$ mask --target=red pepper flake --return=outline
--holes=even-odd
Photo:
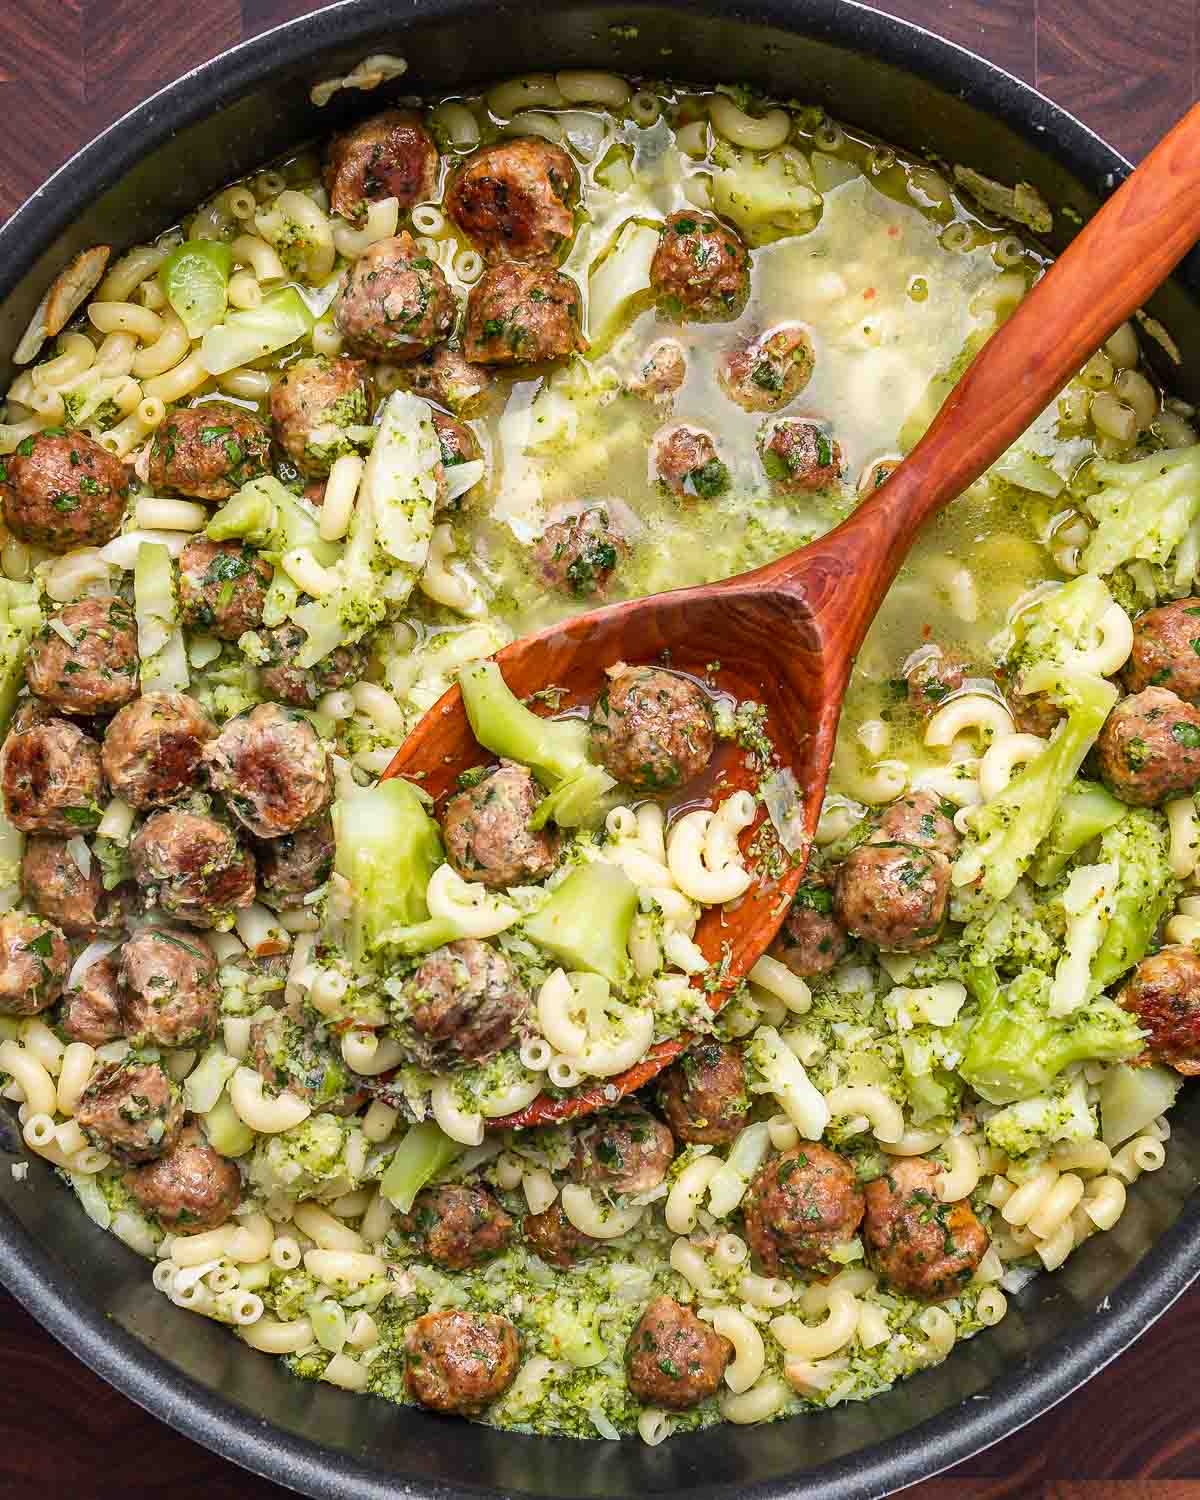
[[[863,292],[863,299],[866,301],[870,301],[874,299],[876,295],[876,289],[869,287]]]
[[[894,238],[899,237],[900,233],[900,227],[896,224],[890,224],[887,229],[887,233],[889,237]]]

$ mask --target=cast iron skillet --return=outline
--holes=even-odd
[[[96,1371],[160,1418],[230,1459],[314,1497],[566,1496],[602,1500],[648,1494],[691,1500],[778,1500],[804,1495],[836,1500],[881,1495],[963,1459],[1038,1416],[1115,1357],[1178,1297],[1200,1270],[1200,1206],[1188,1196],[1200,1173],[1200,1092],[1189,1092],[1175,1112],[1167,1166],[1137,1183],[1117,1228],[1086,1243],[1063,1271],[1027,1287],[1000,1326],[958,1347],[948,1361],[873,1401],[758,1429],[723,1426],[659,1446],[528,1439],[449,1421],[291,1378],[279,1363],[243,1348],[224,1329],[175,1308],[152,1288],[145,1263],[91,1224],[45,1164],[35,1158],[23,1183],[10,1177],[18,1143],[9,1117],[0,1115],[0,1279],[54,1335]],[[899,144],[1037,185],[1055,207],[1062,237],[1128,169],[1127,163],[1078,122],[1008,75],[924,31],[843,0],[630,0],[623,4],[594,0],[346,0],[229,51],[145,102],[64,166],[0,231],[0,378],[9,379],[8,357],[51,276],[77,250],[102,240],[121,246],[163,228],[210,191],[285,149],[379,105],[380,97],[340,94],[324,112],[310,106],[308,86],[381,49],[408,57],[413,91],[451,91],[461,84],[551,66],[591,66],[699,80],[748,81],[811,102]],[[1200,319],[1191,292],[1200,286],[1195,255],[1152,305],[1184,351],[1185,368],[1174,386],[1195,402],[1200,394]]]

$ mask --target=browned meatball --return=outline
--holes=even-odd
[[[406,986],[411,1008],[410,1020],[420,1039],[417,1048],[423,1061],[441,1066],[482,1061],[511,1043],[530,1003],[527,989],[507,958],[496,949],[478,939],[462,938],[432,952],[423,959]]]
[[[120,531],[128,498],[128,478],[123,462],[83,432],[54,429],[21,440],[14,453],[0,460],[0,503],[7,528],[21,541],[62,553],[81,546],[103,546]]]
[[[696,683],[673,672],[658,668],[627,667],[611,680],[593,706],[590,717],[590,752],[616,779],[636,790],[651,793],[672,792],[694,779],[706,767],[714,747],[714,720],[708,698]]]
[[[136,808],[163,806],[194,790],[201,777],[203,746],[216,735],[216,727],[193,697],[177,692],[148,692],[119,711],[108,726],[103,745],[103,770],[113,792]]]
[[[357,452],[359,447],[346,435],[347,427],[365,425],[370,418],[364,365],[358,360],[342,356],[332,358],[318,354],[290,365],[271,388],[270,407],[276,441],[305,474],[327,474],[336,457]]]
[[[170,1151],[156,1162],[127,1172],[122,1180],[142,1209],[153,1216],[162,1228],[176,1235],[187,1235],[221,1227],[240,1204],[241,1183],[237,1166],[210,1148],[197,1126],[187,1125]]]
[[[485,367],[467,361],[456,343],[438,345],[402,367],[403,384],[413,393],[436,402],[461,416],[470,414],[490,387],[494,378]]]
[[[905,674],[908,705],[918,713],[931,714],[962,686],[966,678],[967,661],[961,655],[934,645],[924,649],[908,668]]]
[[[364,218],[370,202],[396,197],[402,217],[415,205],[433,198],[436,190],[439,151],[415,112],[389,108],[334,136],[329,144],[323,173],[332,211],[357,224]]]
[[[831,970],[847,952],[848,938],[833,913],[833,872],[812,872],[797,890],[779,933],[771,946],[770,953],[801,979],[814,978]]]
[[[421,253],[410,233],[405,232],[375,243],[346,269],[334,305],[334,320],[352,351],[369,357],[399,363],[416,357],[423,351],[445,339],[455,323],[456,300],[438,264]]]
[[[214,818],[175,810],[154,813],[131,839],[130,855],[135,877],[149,907],[156,907],[181,921],[202,928],[231,925],[234,912],[251,904],[255,895],[255,860],[251,853],[239,845],[235,832]]]
[[[489,769],[477,783],[448,800],[443,813],[443,833],[448,861],[464,879],[499,889],[546,878],[556,865],[559,839],[551,827],[532,833],[527,825],[545,794],[528,769],[513,762],[505,761]]]
[[[713,218],[687,209],[670,215],[663,226],[659,244],[650,267],[650,279],[662,313],[675,320],[718,321],[734,320],[741,314],[750,293],[750,253],[736,232]]]
[[[1190,945],[1169,945],[1138,963],[1118,996],[1120,1004],[1136,1016],[1139,1024],[1147,1033],[1145,1051],[1139,1061],[1143,1063],[1156,1062],[1171,1067],[1184,1076],[1200,1074],[1200,956]]]
[[[663,1294],[649,1303],[630,1335],[625,1352],[626,1375],[631,1393],[642,1403],[671,1410],[685,1410],[716,1394],[734,1351],[731,1343],[689,1309]]]
[[[677,497],[687,499],[716,499],[729,488],[730,479],[728,468],[717,456],[714,440],[708,432],[683,424],[678,424],[660,430],[653,439],[650,452],[651,477]]]
[[[122,1017],[118,959],[111,955],[92,962],[83,973],[78,988],[67,991],[63,999],[60,1017],[61,1030],[70,1040],[86,1042],[94,1048],[124,1035],[124,1022]]]
[[[527,261],[556,256],[575,231],[571,202],[578,179],[572,160],[562,147],[534,137],[510,139],[484,148],[473,154],[454,174],[447,187],[445,201],[448,214],[489,260]]]
[[[790,403],[809,383],[815,364],[815,355],[811,338],[799,324],[786,324],[773,332],[735,349],[726,356],[718,370],[721,386],[730,399],[747,411],[777,412]]]
[[[913,790],[885,806],[868,840],[871,844],[909,844],[935,850],[949,858],[957,852],[961,839],[952,819],[956,809],[929,790]]]
[[[545,263],[504,263],[485,272],[469,291],[464,348],[468,360],[482,364],[503,365],[538,363],[564,357],[587,347],[581,331],[581,300],[577,283]]]
[[[668,400],[682,385],[687,375],[687,360],[682,346],[675,339],[662,339],[653,344],[643,355],[636,374],[629,383],[629,388],[635,395],[658,402]]]
[[[217,1027],[219,1003],[216,959],[203,937],[193,931],[163,926],[143,928],[122,946],[120,961],[123,1012],[128,1037],[135,1046],[148,1044],[170,1047],[194,1046],[212,1039]]]
[[[87,715],[110,714],[137,696],[139,660],[135,620],[129,606],[120,597],[108,595],[84,598],[64,606],[54,618],[55,629],[48,622],[31,643],[26,660],[26,676],[31,692],[63,713]]]
[[[617,1194],[640,1194],[658,1186],[664,1179],[674,1157],[674,1140],[667,1126],[636,1105],[621,1104],[614,1112],[599,1115],[580,1129],[576,1137],[570,1171],[573,1180],[586,1185],[604,1187]]]
[[[366,652],[358,645],[339,647],[310,668],[302,669],[294,664],[307,639],[305,632],[295,625],[287,624],[264,634],[263,641],[268,653],[269,664],[260,670],[261,689],[273,699],[301,708],[315,706],[325,693],[347,685],[361,676],[366,664]]]
[[[678,1061],[664,1072],[658,1090],[659,1105],[675,1138],[688,1143],[721,1144],[731,1141],[743,1128],[749,1107],[742,1051],[732,1045],[705,1038],[693,1044]]]
[[[408,1214],[400,1216],[397,1222],[402,1232],[412,1240],[420,1255],[448,1269],[463,1270],[478,1265],[502,1252],[511,1240],[513,1220],[486,1189],[461,1185],[426,1188],[418,1193]]]
[[[216,401],[189,408],[175,408],[155,432],[150,449],[148,468],[149,483],[156,489],[165,488],[208,501],[229,499],[243,484],[270,472],[271,431],[259,417],[230,403]]]
[[[768,1276],[815,1271],[826,1276],[837,1269],[829,1254],[855,1237],[864,1214],[864,1197],[857,1184],[854,1167],[845,1157],[819,1144],[808,1142],[790,1149],[766,1163],[753,1178],[743,1205],[746,1238]]]
[[[548,1208],[537,1214],[526,1214],[522,1226],[525,1238],[537,1255],[548,1264],[566,1269],[596,1249],[601,1242],[577,1229],[566,1216],[557,1198]]]
[[[433,1410],[447,1413],[474,1414],[499,1398],[513,1382],[519,1362],[519,1341],[511,1321],[501,1315],[456,1309],[446,1309],[425,1314],[411,1323],[405,1333],[406,1379],[408,1391],[419,1404]]]
[[[316,1111],[342,1112],[350,1100],[358,1098],[356,1081],[336,1049],[317,1037],[311,1029],[279,1012],[273,1012],[251,1026],[247,1056],[273,1095],[286,1090],[300,1097]]]
[[[255,549],[233,541],[216,543],[200,538],[189,541],[180,558],[180,604],[184,622],[189,628],[226,640],[235,641],[245,632],[255,630],[261,625],[266,593],[273,579],[273,568]]]
[[[0,752],[0,771],[6,811],[10,821],[23,832],[75,834],[93,830],[101,820],[104,785],[100,746],[76,725],[63,719],[51,718],[11,731]]]
[[[1167,688],[1189,703],[1200,704],[1200,597],[1189,597],[1146,611],[1134,623],[1134,638],[1132,650],[1122,674],[1127,691],[1134,695],[1151,686]]]
[[[0,916],[0,1014],[23,1017],[34,1015],[46,1009],[59,998],[70,967],[70,951],[63,935],[56,927],[39,916],[13,911]]]
[[[227,722],[216,739],[204,748],[204,759],[212,786],[223,795],[236,818],[257,837],[269,839],[292,833],[324,812],[332,793],[332,774],[329,758],[311,724],[300,715],[273,703],[265,703]]]
[[[335,842],[331,816],[327,812],[316,822],[289,835],[260,842],[258,846],[258,875],[262,898],[276,908],[285,909],[301,906],[306,895],[320,886],[330,877],[335,851]]]
[[[834,911],[839,923],[852,935],[863,939],[885,951],[918,951],[934,946],[940,937],[945,919],[950,879],[950,862],[943,853],[910,844],[896,842],[881,844],[866,843],[853,851],[840,867],[834,888]]]
[[[919,1156],[894,1160],[886,1173],[866,1186],[863,1235],[872,1267],[898,1292],[926,1302],[944,1301],[959,1294],[972,1278],[989,1247],[989,1237],[966,1200],[943,1204],[937,1195],[935,1183],[943,1170],[935,1163]]]
[[[609,509],[602,505],[593,505],[548,524],[532,555],[542,579],[549,585],[580,599],[604,595],[610,578],[628,549],[625,539],[611,526]]]
[[[776,488],[785,493],[814,492],[831,486],[839,477],[844,466],[840,446],[816,422],[785,419],[768,425],[759,436],[759,450],[765,472]]]
[[[120,902],[112,903],[104,889],[98,860],[92,859],[86,876],[68,848],[69,840],[61,836],[36,836],[27,840],[22,860],[21,885],[26,900],[44,917],[57,924],[70,937],[88,937],[103,929],[119,927],[122,920]]]
[[[1165,688],[1151,687],[1119,702],[1110,714],[1098,737],[1096,750],[1101,777],[1114,795],[1128,804],[1142,806],[1157,805],[1168,798],[1193,791],[1200,783],[1200,710]]]
[[[156,1159],[173,1147],[183,1126],[185,1112],[181,1091],[159,1063],[128,1059],[103,1066],[93,1073],[79,1099],[74,1118],[95,1147],[110,1154],[117,1162],[132,1165]]]

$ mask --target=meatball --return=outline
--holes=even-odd
[[[478,939],[463,938],[428,953],[410,979],[406,989],[411,1004],[410,1021],[420,1038],[415,1049],[429,1066],[483,1061],[511,1043],[530,1003],[527,989],[505,955]]]
[[[270,664],[260,670],[261,689],[273,699],[301,708],[315,706],[324,694],[352,683],[361,676],[366,664],[366,652],[358,645],[339,647],[309,668],[299,668],[294,662],[307,640],[305,632],[295,625],[286,624],[265,634],[263,638]]]
[[[70,990],[64,995],[60,1017],[60,1028],[70,1040],[85,1042],[94,1047],[123,1036],[124,1030],[119,983],[119,961],[111,955],[92,962],[83,973],[78,988]]]
[[[119,903],[111,903],[104,889],[98,860],[92,858],[86,876],[68,848],[69,840],[61,836],[38,836],[27,839],[22,860],[21,885],[26,900],[44,917],[55,923],[70,937],[91,937],[98,929],[119,927],[122,917]]]
[[[479,460],[483,456],[478,440],[469,427],[435,408],[430,413],[438,441],[443,473],[464,464]],[[453,505],[458,506],[465,495],[470,495],[480,481],[456,493]]]
[[[400,1216],[397,1222],[401,1231],[412,1239],[419,1254],[449,1270],[464,1270],[480,1264],[502,1252],[511,1240],[513,1221],[486,1189],[461,1185],[448,1185],[424,1189],[418,1193],[408,1214]]]
[[[590,752],[614,777],[634,790],[651,793],[672,792],[694,779],[706,767],[714,747],[714,721],[709,701],[700,687],[685,677],[660,668],[626,667],[612,678],[593,706],[590,717]]]
[[[443,834],[448,861],[465,880],[500,889],[543,879],[556,867],[559,839],[550,827],[532,833],[527,825],[545,794],[526,767],[504,760],[487,771],[478,783],[450,798],[443,812]]]
[[[247,1058],[257,1070],[272,1094],[288,1091],[304,1100],[316,1111],[329,1110],[339,1113],[351,1098],[358,1098],[355,1081],[337,1050],[318,1039],[309,1028],[276,1011],[251,1025]]]
[[[64,606],[53,619],[54,628],[47,623],[31,643],[26,660],[26,675],[31,693],[66,714],[92,715],[112,713],[137,696],[139,661],[136,624],[129,606],[118,596],[87,597]]]
[[[858,1186],[854,1167],[845,1157],[819,1144],[806,1142],[773,1158],[756,1173],[743,1204],[746,1239],[768,1276],[815,1272],[827,1276],[837,1269],[829,1254],[855,1237],[864,1214],[864,1197]]]
[[[971,1279],[987,1251],[990,1239],[966,1200],[944,1204],[935,1193],[941,1167],[922,1157],[894,1159],[886,1173],[866,1186],[863,1235],[871,1265],[896,1291],[923,1301],[942,1301],[958,1295]]]
[[[546,525],[541,538],[533,550],[533,559],[543,580],[550,586],[581,599],[604,595],[609,581],[621,558],[629,551],[625,539],[611,526],[608,508],[594,505]]]
[[[578,1131],[570,1171],[573,1180],[584,1185],[602,1187],[618,1194],[641,1194],[657,1186],[664,1180],[674,1156],[674,1141],[669,1128],[638,1106],[622,1105],[612,1112],[599,1115]]]
[[[433,198],[436,191],[438,171],[438,150],[415,112],[389,108],[333,137],[328,146],[323,176],[333,212],[357,224],[365,218],[369,203],[393,197],[397,198],[401,217],[415,205]]]
[[[833,968],[846,953],[848,946],[847,936],[834,914],[833,873],[819,872],[808,875],[796,893],[778,935],[769,952],[802,980],[817,977]]]
[[[273,568],[255,549],[233,541],[216,543],[200,538],[189,541],[180,558],[180,604],[185,626],[223,640],[236,641],[243,633],[261,627],[266,594],[273,577]]]
[[[677,497],[710,499],[717,498],[729,488],[730,478],[727,466],[717,457],[715,444],[711,435],[700,429],[681,424],[660,430],[653,439],[650,452],[651,477]]]
[[[455,323],[456,299],[439,266],[420,252],[411,234],[405,232],[375,243],[346,269],[334,305],[334,319],[348,346],[357,354],[398,363],[411,359],[447,337]]]
[[[163,927],[144,927],[124,944],[120,957],[122,1004],[128,1038],[136,1046],[190,1047],[209,1041],[216,1031],[220,998],[216,959],[203,938],[192,930]]]
[[[255,895],[255,862],[252,854],[240,846],[232,830],[214,818],[173,810],[154,813],[131,839],[130,854],[134,875],[149,907],[157,907],[181,921],[202,928],[231,925],[234,912],[251,904]]]
[[[48,718],[11,731],[0,752],[0,776],[8,818],[20,831],[71,834],[90,831],[99,824],[104,786],[100,746],[76,725],[63,719]]]
[[[956,809],[929,790],[915,790],[886,805],[868,840],[871,845],[909,844],[935,850],[949,858],[956,853],[960,843],[960,836],[952,820]]]
[[[693,1044],[687,1052],[661,1076],[658,1093],[659,1105],[675,1138],[688,1143],[721,1144],[731,1141],[743,1127],[749,1106],[743,1057],[738,1047],[705,1038]]]
[[[814,492],[828,487],[838,479],[844,466],[840,446],[816,422],[785,419],[768,425],[759,438],[759,450],[765,472],[776,488],[785,493]]]
[[[305,896],[325,883],[331,873],[335,851],[335,840],[331,816],[326,812],[316,823],[285,836],[260,842],[258,846],[258,872],[260,891],[264,900],[279,910],[301,906]]]
[[[577,1229],[566,1216],[558,1199],[539,1214],[527,1214],[522,1225],[525,1238],[536,1254],[547,1264],[566,1269],[597,1248],[601,1242]]]
[[[642,357],[637,373],[629,383],[629,388],[636,396],[655,401],[668,401],[683,384],[687,373],[687,360],[682,346],[675,339],[662,339],[653,344]]]
[[[571,201],[577,186],[577,173],[569,154],[561,147],[537,137],[505,140],[476,152],[455,172],[446,189],[445,205],[450,217],[490,261],[508,260],[525,261],[554,257],[575,232]]]
[[[103,745],[103,771],[114,794],[138,809],[165,805],[191,792],[201,778],[203,746],[216,735],[216,727],[193,697],[177,692],[148,692],[120,710],[108,726]]]
[[[485,272],[469,292],[464,346],[467,359],[481,364],[502,365],[538,363],[564,357],[587,347],[581,331],[581,298],[576,282],[545,264],[504,263]]]
[[[153,1216],[164,1230],[176,1235],[187,1235],[217,1228],[226,1222],[240,1203],[241,1181],[236,1164],[220,1155],[207,1143],[197,1126],[187,1125],[170,1151],[155,1162],[127,1172],[122,1180],[142,1209]]]
[[[736,319],[744,308],[750,292],[750,254],[738,234],[712,217],[685,210],[670,215],[660,232],[660,241],[650,266],[650,278],[661,312],[674,320],[723,321]]]
[[[212,786],[224,795],[233,814],[253,835],[268,839],[292,833],[324,812],[332,793],[332,774],[329,758],[311,724],[300,715],[273,703],[264,703],[228,721],[217,737],[202,752]]]
[[[193,407],[173,409],[154,434],[149,453],[148,478],[154,489],[169,488],[187,496],[216,501],[227,499],[248,482],[270,472],[271,431],[259,417],[231,403],[216,401]]]
[[[1129,976],[1118,997],[1119,1003],[1136,1016],[1139,1024],[1147,1033],[1146,1050],[1139,1061],[1161,1063],[1186,1076],[1200,1074],[1200,955],[1189,945],[1171,945],[1142,960]]]
[[[1024,695],[1011,690],[1006,695],[1008,707],[1013,716],[1015,729],[1020,733],[1036,735],[1040,738],[1049,738],[1065,716],[1063,710],[1049,698],[1043,694]]]
[[[13,910],[0,917],[0,1015],[23,1017],[32,1016],[46,1009],[59,998],[70,967],[70,951],[63,935],[56,927],[42,918]]]
[[[1200,704],[1200,598],[1191,596],[1145,612],[1135,621],[1133,648],[1122,673],[1128,693],[1135,694],[1150,686],[1167,688],[1189,703]]]
[[[932,645],[915,654],[906,665],[904,673],[908,705],[919,714],[931,714],[955,692],[961,688],[966,678],[967,661],[957,653],[943,650],[940,646]]]
[[[7,527],[18,540],[61,553],[82,546],[103,546],[120,531],[128,498],[128,478],[123,462],[83,432],[54,429],[24,438],[13,453],[0,460],[0,504]]]
[[[368,423],[369,409],[364,365],[358,360],[342,356],[335,358],[318,355],[300,360],[289,366],[271,388],[270,407],[276,442],[304,473],[326,475],[336,457],[359,451],[345,429]]]
[[[510,1321],[501,1315],[449,1308],[425,1314],[410,1324],[405,1333],[406,1381],[408,1391],[420,1405],[446,1413],[475,1414],[500,1397],[514,1381],[519,1361],[519,1345],[516,1330]]]
[[[630,1335],[625,1352],[626,1375],[631,1392],[642,1404],[683,1411],[716,1394],[734,1352],[732,1344],[689,1309],[663,1294],[649,1303]]]
[[[797,324],[786,324],[772,333],[731,351],[719,367],[718,374],[722,388],[730,399],[747,411],[776,412],[789,404],[810,381],[815,364],[815,355],[811,339],[805,330]]]
[[[156,1159],[173,1147],[183,1126],[185,1110],[181,1091],[158,1062],[142,1062],[131,1058],[103,1066],[92,1074],[79,1099],[75,1114],[76,1121],[93,1145],[127,1166]]]
[[[834,912],[841,926],[854,936],[865,940],[885,951],[919,951],[933,946],[939,939],[945,919],[950,880],[950,863],[945,854],[911,844],[895,842],[882,844],[868,843],[854,850],[839,869],[834,888]]]
[[[461,417],[473,411],[489,388],[493,378],[485,367],[468,362],[456,344],[446,343],[428,351],[402,367],[403,384],[413,393],[438,403]]]
[[[1097,755],[1101,777],[1112,793],[1122,801],[1137,806],[1156,805],[1170,797],[1191,792],[1200,784],[1200,710],[1165,688],[1149,687],[1117,704],[1106,721],[1097,740]]]

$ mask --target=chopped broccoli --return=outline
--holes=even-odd
[[[1100,860],[1116,864],[1119,874],[1113,913],[1104,940],[1093,963],[1093,977],[1097,988],[1106,988],[1146,955],[1160,922],[1173,907],[1180,888],[1169,867],[1169,835],[1163,816],[1152,810],[1128,808],[1126,818],[1103,833],[1100,842]]]
[[[1023,678],[1038,666],[1081,666],[1079,658],[1096,647],[1105,614],[1113,605],[1113,598],[1102,579],[1085,573],[1065,585],[1041,596],[1033,605],[1020,613],[1012,626],[1016,642],[1006,656],[1009,670]]]
[[[290,1203],[309,1197],[332,1198],[357,1188],[362,1177],[366,1157],[365,1142],[357,1123],[344,1120],[329,1113],[312,1114],[299,1124],[278,1134],[260,1138],[248,1167],[249,1182],[269,1200]]]
[[[1062,902],[1067,918],[1066,948],[1056,967],[1049,1000],[1050,1013],[1058,1018],[1079,1010],[1101,988],[1093,976],[1093,962],[1105,938],[1115,909],[1118,869],[1114,862],[1079,866],[1072,871],[1062,895]]]
[[[1127,815],[1129,808],[1110,794],[1100,783],[1080,779],[1072,783],[1063,797],[1046,838],[1042,843],[1029,872],[1033,881],[1042,888],[1053,884],[1077,852]]]
[[[984,1126],[987,1141],[1012,1158],[1048,1148],[1056,1142],[1089,1139],[1096,1137],[1096,1120],[1088,1104],[1084,1080],[1078,1076],[1070,1078],[1063,1076],[1047,1091],[1008,1105],[990,1118]]]
[[[349,883],[350,952],[357,963],[386,940],[390,929],[408,927],[429,917],[425,896],[430,878],[442,860],[442,845],[437,825],[428,814],[416,789],[402,778],[397,777],[339,798],[332,808],[336,843],[335,872]]]
[[[1138,558],[1164,567],[1200,515],[1200,445],[1162,452],[1128,463],[1096,461],[1091,467],[1088,476],[1100,482],[1100,489],[1083,502],[1097,524],[1081,556],[1084,567],[1091,572],[1108,575],[1121,564]]]
[[[823,199],[816,189],[810,163],[797,149],[785,147],[765,155],[744,150],[722,141],[714,148],[718,169],[711,179],[713,208],[737,227],[751,246],[761,246],[786,236],[802,234],[814,228],[820,217]]]
[[[419,1190],[460,1155],[465,1147],[444,1134],[433,1121],[425,1121],[412,1126],[395,1150],[381,1180],[380,1191],[401,1212],[408,1213]]]
[[[596,862],[580,866],[555,889],[548,902],[523,924],[526,936],[557,959],[567,970],[580,970],[600,975],[618,988],[627,984],[631,975],[628,941],[638,902],[637,888],[621,869],[605,863]]]

